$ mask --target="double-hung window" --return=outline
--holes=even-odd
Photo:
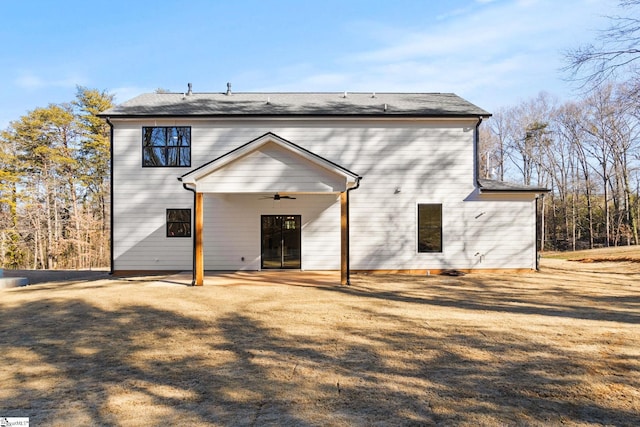
[[[442,252],[442,204],[418,204],[418,252]]]
[[[147,167],[191,167],[191,127],[174,127],[142,127],[143,138],[142,147],[142,166]]]

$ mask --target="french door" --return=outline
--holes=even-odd
[[[261,269],[301,269],[301,215],[261,215]]]

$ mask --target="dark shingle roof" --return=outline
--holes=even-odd
[[[175,117],[198,116],[206,117],[253,116],[364,116],[381,117],[385,116],[428,117],[467,117],[490,116],[488,112],[451,93],[345,93],[325,93],[233,93],[229,95],[222,93],[195,93],[188,95],[177,93],[148,93],[136,97],[101,113],[101,117]]]
[[[478,179],[478,182],[481,192],[526,192],[543,193],[551,191],[543,187],[539,187],[517,184],[501,181],[486,179]]]

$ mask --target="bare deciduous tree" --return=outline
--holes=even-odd
[[[564,52],[567,65],[563,69],[568,72],[571,80],[581,82],[583,88],[591,88],[600,86],[620,74],[630,72],[637,76],[636,62],[640,57],[640,0],[624,0],[619,2],[620,13],[609,17],[610,26],[600,32],[595,41]]]
[[[547,247],[553,249],[576,249],[601,245],[638,244],[639,199],[638,194],[640,123],[640,109],[636,94],[625,85],[609,83],[600,87],[578,102],[568,102],[558,106],[553,99],[544,94],[513,107],[497,111],[489,122],[489,141],[480,145],[482,161],[505,156],[503,167],[508,180],[546,187],[552,190],[544,201],[544,233]],[[493,153],[496,149],[504,150],[503,154]]]

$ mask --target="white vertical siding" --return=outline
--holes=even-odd
[[[508,200],[478,196],[474,187],[473,140],[475,120],[372,121],[280,121],[254,120],[227,122],[211,120],[177,121],[116,121],[114,155],[114,231],[115,269],[191,269],[191,239],[165,238],[165,208],[192,208],[193,194],[183,189],[177,177],[266,133],[271,132],[363,176],[360,188],[350,193],[351,217],[351,269],[535,268],[535,204],[531,198]],[[206,195],[205,200],[205,269],[255,270],[260,268],[260,214],[302,214],[302,265],[304,269],[340,269],[340,207],[336,194],[300,194],[296,200],[259,200],[255,194],[230,194],[222,196]],[[143,125],[192,126],[192,168],[141,168],[141,129]],[[417,203],[441,203],[443,207],[443,253],[417,253]],[[239,177],[231,168],[223,174],[226,180]],[[251,174],[250,162],[235,168]],[[232,185],[243,186],[241,179]]]

